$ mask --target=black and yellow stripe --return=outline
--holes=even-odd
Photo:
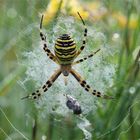
[[[67,34],[62,34],[61,37],[60,35],[56,41],[54,50],[55,52],[55,54],[58,60],[61,65],[71,64],[73,61],[75,57],[77,52],[75,43],[73,39]]]

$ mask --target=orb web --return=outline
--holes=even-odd
[[[114,54],[114,48],[113,48],[106,44],[106,39],[104,34],[94,28],[88,27],[88,34],[87,38],[88,38],[86,46],[83,51],[76,60],[85,56],[95,51],[100,48],[102,50],[93,57],[82,63],[75,66],[74,65],[74,69],[83,77],[84,77],[87,82],[90,86],[99,91],[105,93],[107,89],[113,86],[113,77],[115,73],[115,68],[116,66],[112,63],[107,60]],[[74,78],[71,74],[68,77],[68,84],[69,85],[65,86],[64,81],[62,73],[47,92],[43,94],[39,100],[35,101],[35,105],[38,110],[40,110],[40,116],[44,118],[50,114],[59,115],[63,117],[67,117],[73,115],[72,111],[66,107],[66,93],[77,99],[81,107],[83,112],[82,114],[85,118],[84,123],[91,124],[87,119],[86,121],[86,116],[90,113],[95,113],[97,107],[95,102],[98,102],[98,98],[86,92]],[[43,46],[42,42],[34,42],[33,45],[35,46],[33,50],[28,52],[24,52],[22,56],[26,58],[25,64],[26,68],[26,76],[22,81],[18,82],[25,88],[26,82],[30,81],[34,81],[35,85],[34,91],[42,86],[49,78],[59,66],[49,59],[43,50]],[[69,33],[74,39],[77,45],[77,48],[80,48],[81,42],[82,44],[83,34],[80,32],[84,32],[84,28],[81,23],[71,17],[59,17],[58,21],[53,29],[53,36],[49,30],[44,30],[47,37],[47,42],[49,49],[53,51],[55,41],[57,37],[61,34],[65,33]],[[85,136],[85,140],[88,136],[89,140],[92,137],[90,131],[86,130],[82,122],[82,118],[77,124],[77,125],[83,132]]]

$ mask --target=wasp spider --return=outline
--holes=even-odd
[[[59,65],[59,67],[49,79],[42,87],[31,94],[23,98],[25,98],[38,99],[41,95],[49,89],[55,81],[60,75],[61,73],[66,77],[70,74],[72,74],[82,87],[88,92],[98,97],[109,99],[113,98],[112,97],[105,95],[101,94],[101,92],[97,91],[96,90],[91,88],[87,83],[72,67],[72,66],[80,63],[94,56],[94,54],[95,54],[100,51],[100,49],[81,59],[77,60],[79,61],[74,61],[77,56],[84,50],[86,42],[87,32],[87,28],[84,21],[78,11],[78,14],[84,26],[84,38],[82,42],[82,44],[79,50],[77,50],[76,45],[73,39],[67,34],[63,34],[58,37],[55,43],[54,50],[54,54],[51,52],[47,45],[46,37],[43,33],[42,30],[43,14],[42,16],[40,24],[40,36],[43,43],[43,48],[48,57],[57,64]]]

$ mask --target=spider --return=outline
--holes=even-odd
[[[42,31],[42,29],[43,15],[42,15],[40,23],[40,36],[43,43],[43,49],[49,58],[57,64],[60,66],[42,87],[31,94],[25,97],[22,98],[25,98],[38,99],[41,95],[49,89],[55,81],[60,75],[61,73],[63,74],[65,78],[70,75],[71,73],[74,77],[85,90],[95,96],[107,99],[112,99],[112,97],[105,95],[101,94],[101,92],[91,88],[83,78],[72,68],[74,64],[75,65],[78,64],[88,59],[89,58],[93,57],[96,53],[100,51],[100,49],[90,54],[83,58],[76,61],[74,61],[76,57],[78,57],[80,53],[84,50],[86,42],[87,34],[87,28],[84,21],[79,12],[77,12],[81,20],[84,27],[84,37],[82,43],[82,44],[79,50],[77,48],[75,42],[70,36],[69,34],[63,34],[58,37],[55,43],[54,50],[54,54],[51,52],[47,45],[46,37]]]

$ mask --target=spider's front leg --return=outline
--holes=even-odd
[[[36,99],[40,97],[42,93],[46,92],[52,85],[57,78],[58,78],[61,73],[61,70],[59,69],[55,71],[55,72],[43,86],[38,90],[37,90],[31,94],[27,96],[22,98],[23,99],[27,98]]]
[[[84,21],[79,12],[77,12],[83,24],[85,29],[84,30],[84,38],[81,46],[79,51],[77,52],[77,56],[84,50],[86,42],[87,32],[87,28]]]
[[[71,71],[71,73],[76,79],[85,90],[90,93],[98,97],[104,98],[107,99],[112,99],[114,98],[106,95],[102,95],[101,92],[97,91],[92,89],[80,75],[73,69],[71,69],[70,73]]]
[[[48,57],[56,63],[58,63],[56,57],[55,56],[50,50],[47,46],[46,38],[47,37],[43,34],[42,29],[43,15],[42,16],[40,24],[40,36],[43,43],[44,48],[43,46],[43,48],[46,53]]]

